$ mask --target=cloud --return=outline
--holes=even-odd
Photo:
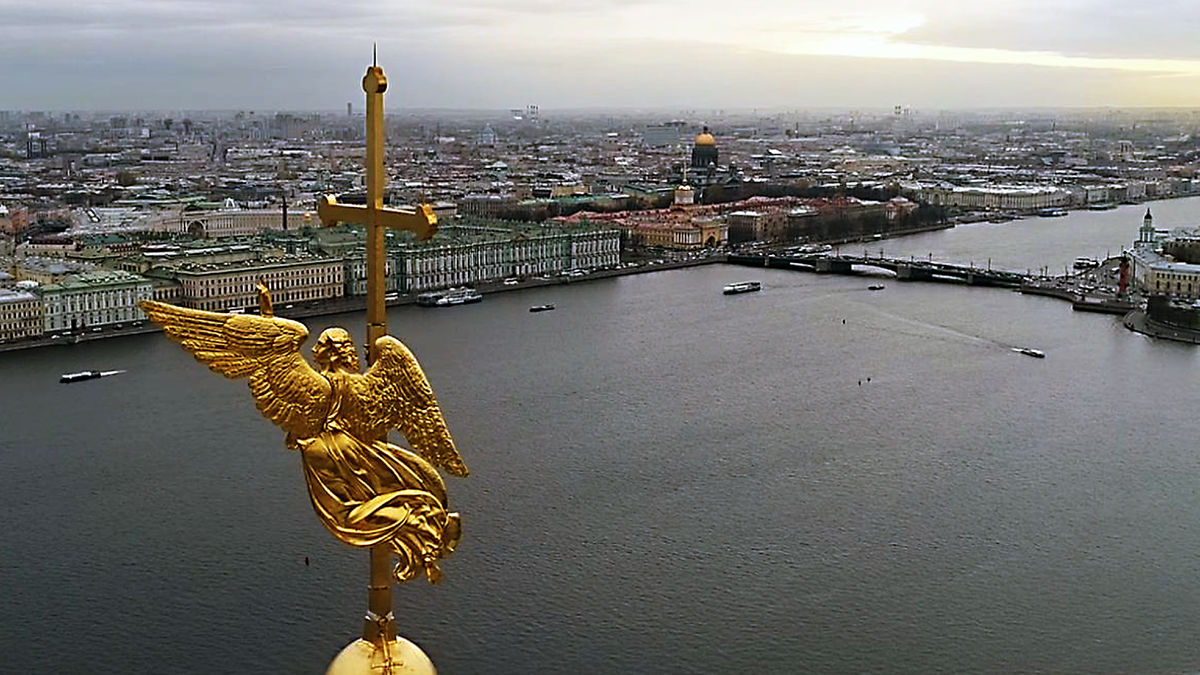
[[[1200,43],[1195,38],[1194,27],[1200,24],[1200,5],[1190,0],[1156,0],[1152,2],[1131,2],[1124,0],[1010,0],[1005,2],[965,3],[951,6],[940,3],[926,3],[925,22],[893,38],[898,41],[937,46],[1049,53],[1086,57],[1138,59],[1169,59],[1200,60]]]
[[[1200,22],[1200,6],[1169,0],[1146,6],[1108,0],[998,0],[978,4],[940,0],[842,0],[838,2],[747,0],[733,7],[723,0],[693,0],[684,6],[672,0],[473,0],[395,3],[312,0],[174,0],[170,2],[123,0],[71,4],[0,0],[0,23],[8,29],[0,47],[0,81],[5,84],[5,108],[79,108],[344,109],[345,102],[362,99],[358,82],[375,42],[393,85],[389,107],[511,107],[532,103],[561,107],[695,106],[988,105],[995,103],[1084,105],[1198,101],[1195,79],[1154,77],[1155,73],[1200,74],[1200,51],[1183,33]]]

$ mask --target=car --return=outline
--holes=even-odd
[[[514,278],[507,278],[509,279],[504,279],[503,284],[507,286],[516,285],[519,283],[519,280]]]

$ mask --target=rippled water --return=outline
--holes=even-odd
[[[1195,443],[1200,351],[1128,333],[1116,317],[1072,312],[1067,303],[1000,290],[888,281],[885,292],[867,292],[865,279],[719,265],[491,296],[481,304],[443,310],[407,308],[391,312],[388,324],[415,352],[430,375],[472,476],[446,481],[465,522],[464,545],[444,566],[444,585],[409,584],[395,593],[401,632],[422,646],[444,673],[935,673],[1183,673],[1200,667],[1195,633],[1200,621],[1200,462]],[[319,673],[358,630],[365,605],[366,554],[337,544],[319,525],[307,502],[297,457],[282,448],[282,433],[257,416],[244,385],[215,376],[159,335],[0,355],[4,423],[0,459],[7,508],[0,561],[0,653],[13,673]],[[1009,270],[1059,265],[1132,240],[1144,211],[1122,210],[970,227],[884,242],[888,253],[966,262],[986,258]],[[1180,223],[1200,209],[1194,200],[1152,205],[1161,228]],[[56,383],[59,373],[92,368],[129,370],[122,375],[66,386]],[[750,277],[764,281],[763,292],[723,297],[721,285]],[[336,323],[361,332],[361,314],[311,322],[313,332]],[[1014,345],[1042,349],[1045,360],[1015,354]],[[528,306],[549,302],[558,309],[530,315]]]

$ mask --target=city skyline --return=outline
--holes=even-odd
[[[933,0],[848,0],[833,6],[822,3],[755,0],[732,7],[705,0],[682,7],[659,0],[614,0],[578,5],[542,0],[472,0],[445,6],[421,0],[401,8],[352,0],[335,7],[312,1],[243,3],[220,0],[150,3],[133,0],[59,6],[18,0],[0,3],[0,16],[12,35],[0,49],[0,81],[6,82],[4,108],[38,110],[187,109],[344,109],[346,101],[360,107],[358,79],[375,43],[392,84],[389,108],[507,109],[536,103],[543,108],[793,108],[906,106],[915,110],[994,107],[1200,107],[1200,48],[1186,34],[1200,17],[1200,7],[1172,0],[1136,4],[1103,0],[1003,0],[982,5]]]

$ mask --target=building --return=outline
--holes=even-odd
[[[394,245],[388,252],[389,263],[394,271],[394,281],[388,280],[391,289],[409,293],[513,277],[556,274],[576,269],[611,267],[619,264],[620,232],[616,229],[581,222],[572,226],[556,225],[532,225],[521,223],[467,219],[441,228],[433,239],[423,242],[410,239]]]
[[[780,242],[788,240],[788,210],[781,208],[767,210],[743,210],[732,212],[725,217],[728,225],[728,235],[731,243],[758,242]]]
[[[142,300],[151,299],[153,294],[151,281],[142,276],[122,271],[94,271],[70,276],[58,283],[41,287],[40,291],[44,308],[44,332],[80,329],[142,320],[146,318],[138,305]]]
[[[56,284],[71,276],[93,270],[94,266],[84,263],[65,259],[32,257],[15,259],[12,270],[17,281],[32,281],[42,285]]]
[[[1148,295],[1161,295],[1179,299],[1195,300],[1200,297],[1200,236],[1180,234],[1172,235],[1162,235],[1154,228],[1152,214],[1148,208],[1139,231],[1139,238],[1127,253],[1132,265],[1131,275],[1136,289]]]
[[[663,124],[647,125],[643,131],[643,140],[646,145],[653,147],[664,147],[679,144],[683,137],[682,132],[682,123],[676,122]]]
[[[33,292],[25,287],[16,289],[0,289],[0,341],[16,340],[41,336],[45,331],[44,306],[42,300]]]
[[[458,205],[464,215],[474,216],[482,218],[500,218],[505,212],[513,210],[517,205],[518,200],[515,194],[500,195],[496,194],[470,194],[460,199]]]
[[[964,208],[1024,211],[1034,211],[1065,206],[1071,202],[1071,194],[1066,190],[1053,186],[991,186],[969,187],[947,186],[924,186],[916,190],[917,198],[932,205]],[[1102,196],[1107,199],[1108,194],[1106,185]]]
[[[211,311],[243,310],[258,307],[257,284],[261,279],[271,291],[272,299],[276,305],[341,298],[345,295],[345,268],[342,259],[301,255],[240,262],[201,264],[185,262],[169,270],[157,270],[156,276],[164,274],[175,278],[179,285],[179,305]]]
[[[161,215],[148,225],[149,230],[189,235],[195,238],[206,238],[237,237],[255,235],[267,230],[297,230],[313,226],[312,213],[288,211],[285,227],[283,211],[270,209],[195,211],[184,210]]]
[[[694,173],[701,177],[715,173],[719,158],[715,137],[711,133],[706,125],[700,134],[695,137],[691,155],[690,167]]]

